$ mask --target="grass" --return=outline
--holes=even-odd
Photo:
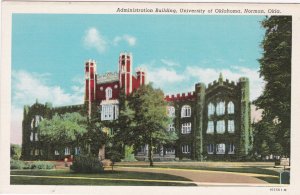
[[[79,179],[57,178],[41,178],[19,177],[11,176],[11,181],[9,182],[13,185],[91,185],[114,186],[193,186],[196,184],[190,183],[176,183],[176,181],[191,181],[183,177],[175,176],[167,174],[157,173],[143,173],[139,172],[111,171],[106,171],[102,173],[96,174],[88,174],[76,173],[66,170],[55,170],[51,171],[11,171],[11,175],[22,175],[45,176],[52,176],[75,177],[102,178],[123,179],[137,179],[160,180],[171,180],[175,182],[158,182],[136,181],[105,180],[89,179]]]

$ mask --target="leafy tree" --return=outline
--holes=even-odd
[[[104,126],[108,127],[113,130],[113,135],[110,135],[108,141],[109,143],[106,145],[112,145],[112,147],[108,147],[107,150],[108,157],[110,157],[112,153],[113,154],[118,157],[123,156],[124,158],[126,145],[131,146],[135,144],[135,139],[134,141],[135,135],[132,129],[136,128],[136,123],[134,119],[135,115],[135,114],[134,110],[129,106],[128,98],[127,100],[124,92],[124,91],[120,93],[119,102],[119,113],[118,120],[108,121],[104,121]]]
[[[153,166],[153,155],[155,147],[157,146],[175,141],[177,137],[176,133],[167,131],[167,126],[170,122],[170,119],[167,115],[166,108],[167,104],[164,100],[164,96],[163,92],[159,89],[154,89],[151,84],[142,86],[133,92],[128,98],[128,104],[125,104],[124,113],[124,119],[126,123],[125,127],[122,131],[123,135],[126,140],[126,144],[137,146],[141,146],[147,144],[149,148],[149,156],[150,166]]]
[[[254,103],[257,107],[264,110],[261,124],[264,124],[264,128],[273,128],[272,133],[270,134],[265,134],[265,140],[271,139],[270,136],[276,136],[274,138],[276,144],[270,145],[270,152],[274,152],[289,156],[290,154],[290,134],[291,90],[291,50],[292,28],[292,16],[271,16],[262,21],[262,25],[266,30],[264,39],[262,43],[263,55],[259,61],[260,63],[260,76],[265,80],[265,87],[262,95],[255,100]],[[257,135],[254,139],[258,139]]]
[[[10,147],[10,157],[15,160],[19,160],[21,156],[21,146],[17,144],[11,144]]]
[[[45,119],[41,121],[39,126],[40,140],[46,143],[52,144],[59,148],[63,148],[71,144],[78,146],[82,145],[84,136],[87,132],[88,127],[87,118],[83,116],[78,113],[74,112],[75,113],[68,113],[60,115],[56,114],[50,119]]]
[[[83,138],[86,145],[87,146],[88,146],[89,150],[88,152],[97,157],[100,147],[106,144],[107,144],[109,136],[108,134],[103,131],[104,126],[101,122],[99,118],[95,118],[95,119],[90,120],[88,124],[88,130],[85,134]]]

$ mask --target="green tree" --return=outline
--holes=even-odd
[[[126,129],[124,138],[129,145],[134,145],[135,147],[147,144],[149,148],[148,152],[149,156],[150,166],[153,166],[153,155],[155,147],[175,141],[177,137],[176,133],[174,132],[167,131],[167,126],[170,122],[171,119],[167,116],[166,108],[167,104],[164,100],[164,93],[159,89],[154,89],[151,84],[142,86],[133,92],[128,98],[128,105],[125,104],[126,119],[128,120],[128,124],[125,129]]]
[[[95,156],[97,156],[99,152],[99,150],[102,146],[107,144],[108,142],[109,135],[103,131],[104,126],[99,117],[93,119],[88,122],[88,131],[84,134],[83,139],[85,144],[85,148],[89,148],[87,152]]]
[[[292,29],[292,16],[271,16],[262,21],[262,25],[266,30],[264,39],[262,43],[263,55],[259,61],[260,63],[260,76],[265,80],[265,87],[262,95],[255,100],[254,103],[257,107],[263,109],[262,123],[268,124],[270,125],[264,127],[268,128],[275,126],[275,130],[270,135],[275,137],[276,144],[270,146],[270,152],[277,150],[283,155],[290,156],[290,131],[291,85],[291,51]],[[267,140],[269,135],[265,135]],[[258,140],[258,137],[254,138]],[[269,124],[273,123],[273,125]]]
[[[60,115],[56,114],[50,119],[45,119],[40,122],[39,126],[40,140],[43,142],[51,144],[56,147],[61,149],[71,144],[75,146],[82,146],[84,140],[84,136],[88,131],[88,127],[87,118],[83,116],[78,113],[74,112],[75,113],[68,113]]]
[[[119,102],[119,113],[118,120],[108,121],[104,121],[104,126],[108,127],[113,130],[113,134],[109,136],[109,141],[108,145],[112,145],[112,147],[108,147],[108,156],[110,157],[113,152],[114,156],[118,156],[118,157],[122,156],[126,158],[126,154],[125,149],[126,151],[126,145],[131,146],[135,144],[135,135],[133,129],[136,128],[135,115],[135,113],[133,109],[129,106],[129,102],[125,95],[124,91],[120,93]]]
[[[17,144],[10,144],[10,157],[15,160],[19,160],[21,156],[21,146]]]

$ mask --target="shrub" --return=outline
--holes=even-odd
[[[53,163],[46,161],[32,161],[34,162],[30,163],[30,168],[33,169],[51,169],[55,168],[55,165]]]
[[[19,160],[21,156],[21,146],[16,144],[11,144],[10,147],[10,157],[15,160]]]
[[[28,163],[24,162],[25,161],[11,159],[10,162],[10,169],[29,169],[30,167]]]
[[[104,168],[103,169],[103,165],[97,157],[90,155],[77,155],[79,156],[75,156],[73,163],[70,167],[70,169],[76,172],[87,173],[96,173],[103,172]]]
[[[40,161],[26,162],[21,160],[17,160],[11,159],[10,162],[10,169],[51,169],[55,168],[55,165],[53,163],[46,161]]]

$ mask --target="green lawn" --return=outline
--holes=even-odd
[[[192,183],[176,183],[176,181],[191,181],[183,177],[175,176],[166,174],[156,173],[127,172],[123,171],[106,171],[102,173],[96,174],[84,174],[74,173],[70,171],[66,170],[55,170],[51,171],[11,171],[11,175],[22,175],[45,176],[52,176],[75,177],[100,178],[125,179],[136,179],[159,180],[171,180],[175,182],[159,182],[137,181],[103,180],[91,179],[52,178],[33,178],[27,177],[11,176],[11,181],[9,182],[13,185],[92,185],[113,186],[117,185],[118,186],[196,186]]]

